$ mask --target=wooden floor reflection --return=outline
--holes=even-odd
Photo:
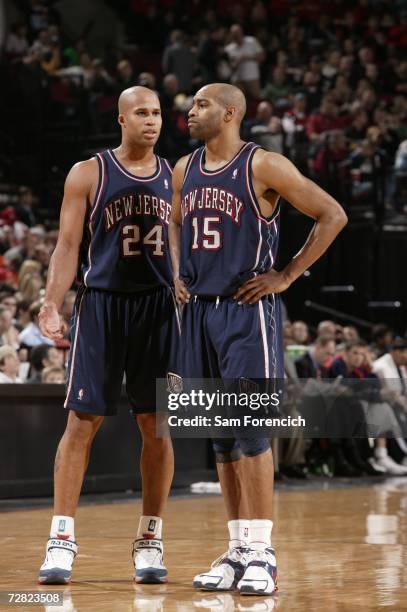
[[[146,612],[208,610],[213,612],[291,610],[334,612],[382,610],[400,612],[407,609],[407,478],[390,480],[370,487],[311,491],[281,491],[276,493],[274,542],[279,566],[279,596],[271,598],[206,593],[193,590],[191,583],[193,575],[208,566],[225,548],[225,515],[220,497],[178,499],[170,500],[165,520],[166,562],[170,572],[170,582],[164,586],[133,585],[130,550],[140,508],[139,502],[79,507],[77,519],[77,538],[80,549],[74,568],[74,580],[70,587],[52,587],[64,591],[64,607],[16,608],[0,606],[1,610],[44,610],[48,612],[87,612],[98,611],[121,612]],[[37,509],[0,513],[0,591],[51,589],[36,585],[37,572],[42,560],[50,517],[50,510]]]

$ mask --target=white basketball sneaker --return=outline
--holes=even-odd
[[[76,543],[71,541],[60,538],[50,538],[47,543],[45,560],[40,569],[38,581],[41,584],[65,584],[69,583],[71,579],[72,565],[78,551],[78,547]]]
[[[205,590],[223,591],[234,590],[237,584],[243,575],[247,565],[249,548],[244,547],[236,547],[229,550],[213,562],[208,572],[196,575],[193,581],[193,587]]]
[[[250,550],[250,558],[243,575],[237,586],[238,591],[242,594],[265,595],[270,595],[277,591],[277,572],[275,552],[273,548],[269,547],[264,550]]]
[[[147,539],[148,538],[136,539],[133,544],[133,550],[132,552],[135,571],[134,579],[136,583],[153,584],[162,583],[167,581],[167,570],[163,562],[163,545],[162,540],[157,538]]]

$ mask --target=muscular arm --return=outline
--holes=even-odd
[[[282,272],[272,270],[249,281],[239,289],[235,297],[253,304],[268,293],[277,293],[285,290],[310,266],[319,259],[347,223],[347,217],[339,203],[313,182],[302,175],[288,159],[278,154],[259,151],[255,154],[253,162],[253,176],[255,183],[263,194],[269,190],[273,190],[285,199],[299,211],[316,221],[304,245]]]
[[[66,179],[60,217],[60,226],[57,244],[51,258],[49,267],[44,304],[40,313],[40,324],[43,334],[54,339],[62,336],[58,314],[61,307],[66,293],[72,285],[77,271],[79,250],[83,234],[84,221],[88,202],[92,196],[97,183],[98,169],[96,158],[74,164]]]
[[[169,225],[169,246],[172,263],[174,283],[177,302],[181,304],[189,301],[190,296],[183,282],[179,277],[180,246],[181,242],[181,225],[182,221],[181,214],[181,190],[186,167],[188,162],[189,156],[185,156],[178,161],[174,168],[172,181],[173,191],[172,207]]]

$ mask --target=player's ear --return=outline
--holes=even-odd
[[[225,122],[229,122],[235,117],[237,109],[235,107],[231,106],[226,108],[224,118]]]
[[[119,114],[118,117],[118,122],[121,127],[124,127],[125,123],[125,118],[123,114]]]

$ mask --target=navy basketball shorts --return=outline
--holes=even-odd
[[[191,302],[183,307],[181,323],[181,337],[178,364],[178,369],[183,379],[207,379],[216,378],[226,382],[228,391],[236,389],[240,379],[254,379],[258,382],[262,380],[284,378],[284,365],[281,304],[278,295],[271,295],[261,299],[257,304],[251,305],[245,303],[240,306],[232,297],[218,300],[192,297]],[[218,462],[236,460],[242,453],[246,456],[254,456],[269,449],[269,440],[240,427],[234,430],[234,438],[213,438],[212,442]],[[238,407],[230,407],[228,414],[233,416]]]
[[[244,304],[240,305],[232,298],[215,298],[191,297],[191,301],[183,307],[181,318],[181,340],[178,364],[178,368],[183,378],[212,378],[233,379],[248,378],[267,379],[284,377],[284,365],[281,308],[279,296],[273,294],[263,298],[254,305]]]
[[[125,374],[127,394],[131,409],[136,413],[154,412],[156,407],[156,378],[165,378],[167,371],[173,367],[179,333],[176,304],[171,290],[166,287],[159,287],[140,294],[115,293],[83,287],[78,292],[71,321],[71,347],[68,368],[65,408],[96,415],[107,416],[116,414]]]

